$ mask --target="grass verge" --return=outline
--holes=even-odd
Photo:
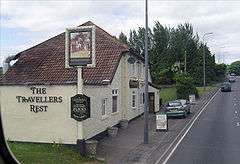
[[[200,96],[204,95],[204,94],[213,90],[217,88],[216,86],[206,86],[206,88],[204,91],[204,87],[197,87],[197,88],[199,95]]]
[[[94,159],[89,158],[81,156],[80,156],[78,152],[66,146],[58,144],[47,144],[29,143],[9,142],[8,143],[8,144],[12,152],[20,163],[23,164],[57,164],[97,164],[102,163]]]
[[[162,102],[164,103],[168,101],[173,100],[177,98],[176,91],[176,86],[174,85],[170,85],[172,86],[165,87],[161,89],[160,94],[161,99],[162,97]]]

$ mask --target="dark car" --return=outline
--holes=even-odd
[[[224,92],[231,92],[231,84],[228,82],[224,82],[221,87],[221,91]]]
[[[188,116],[186,115],[190,113],[190,105],[188,101],[186,100],[176,100],[172,101],[169,101],[165,106],[165,111],[168,117],[182,117],[184,118]]]

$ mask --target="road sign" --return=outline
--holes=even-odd
[[[157,114],[156,115],[156,130],[159,131],[167,131],[168,129],[168,124],[167,115],[164,113],[159,113]]]

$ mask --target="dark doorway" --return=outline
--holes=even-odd
[[[155,97],[154,92],[149,92],[149,111],[150,113],[154,113],[155,111]]]

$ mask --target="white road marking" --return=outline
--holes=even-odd
[[[234,113],[237,114],[238,113],[235,109]]]
[[[220,89],[214,94],[214,95],[201,110],[196,117],[193,117],[190,121],[180,132],[174,140],[165,151],[155,163],[156,164],[158,164],[161,160],[163,157],[173,145],[178,138],[181,134],[186,128],[187,127],[188,127],[184,134],[183,135],[174,147],[170,153],[164,161],[163,164],[166,164],[167,162],[174,152],[183,139],[189,131],[195,122],[199,117],[203,111],[204,111],[211,101],[215,98],[218,93],[219,93]],[[190,123],[190,127],[189,125]]]

